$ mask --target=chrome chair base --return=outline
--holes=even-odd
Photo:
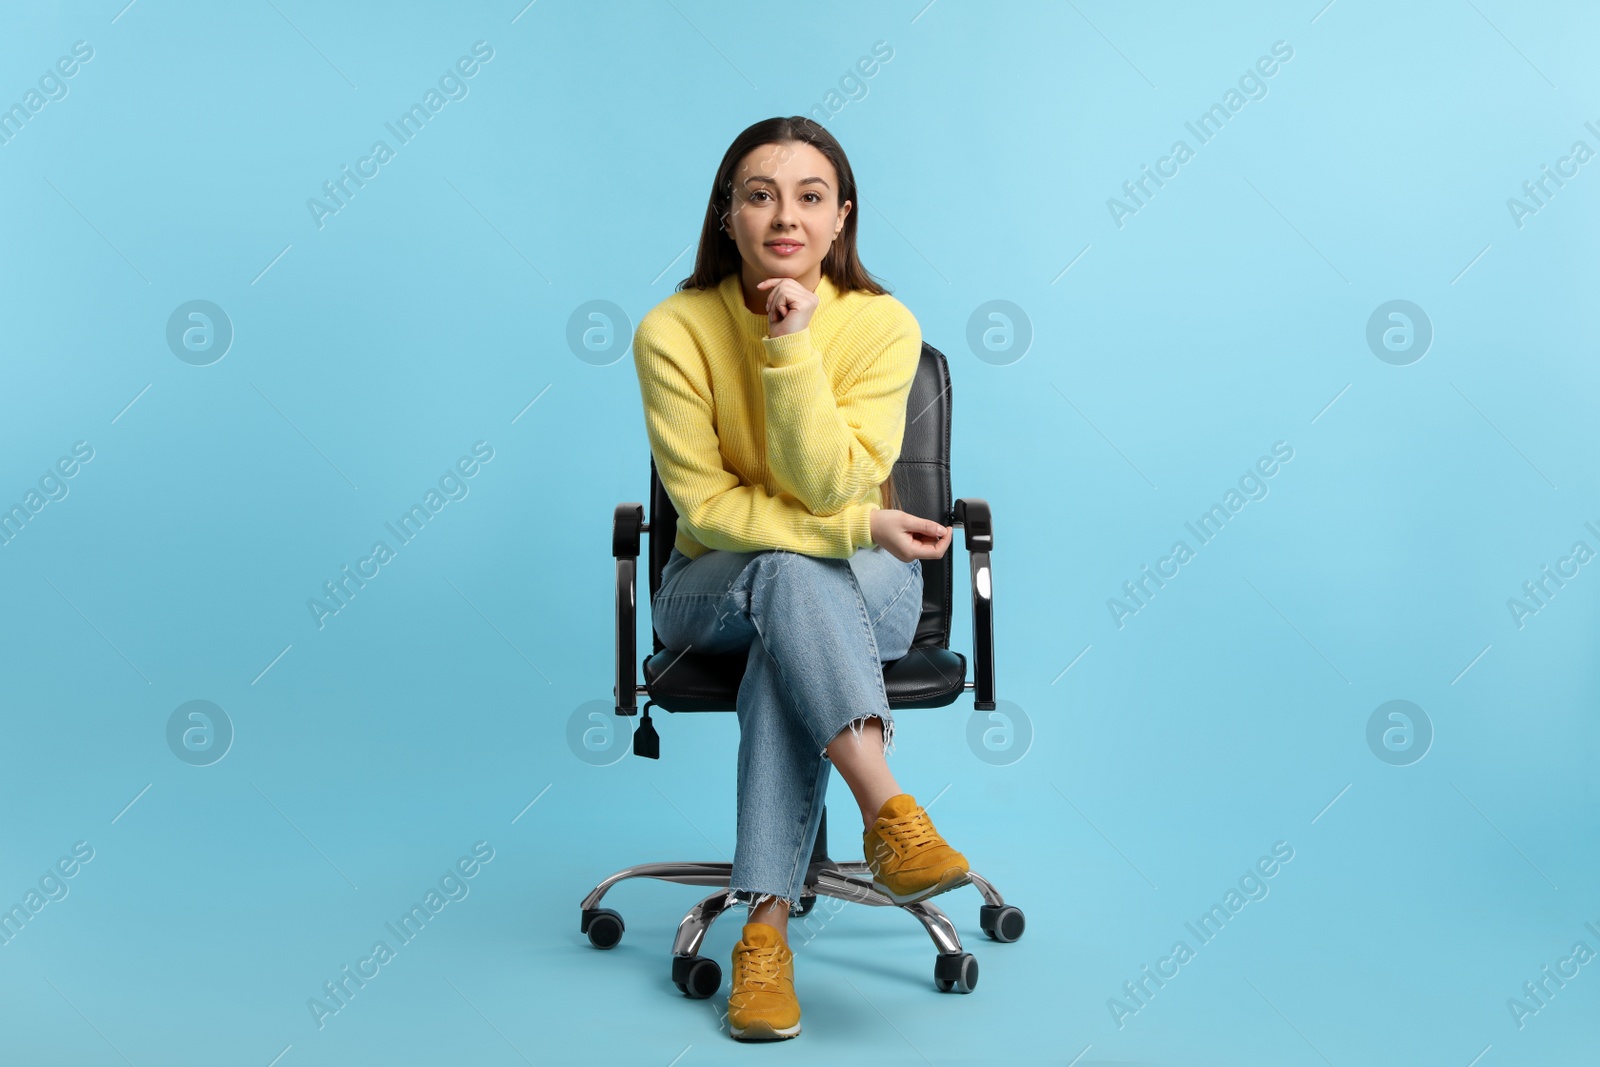
[[[624,928],[620,914],[598,905],[608,890],[624,879],[646,877],[680,884],[721,887],[696,903],[679,923],[672,949],[674,983],[689,997],[710,997],[720,984],[720,965],[698,954],[712,923],[729,907],[727,889],[731,879],[731,862],[662,862],[629,866],[605,878],[582,900],[582,930],[597,948],[613,948],[620,940]],[[963,950],[956,928],[944,911],[929,899],[901,905],[873,887],[866,862],[814,861],[807,875],[799,909],[791,917],[803,919],[810,914],[819,896],[877,907],[894,907],[910,913],[922,924],[936,947],[935,986],[942,992],[971,992],[977,981],[977,960]],[[1026,925],[1021,910],[1006,903],[991,883],[974,871],[955,886],[976,885],[985,902],[980,908],[980,925],[991,939],[1005,943],[1019,939]]]

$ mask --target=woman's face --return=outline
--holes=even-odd
[[[848,201],[840,204],[835,169],[823,153],[811,145],[800,142],[761,145],[747,153],[734,170],[731,211],[723,226],[734,239],[744,264],[745,281],[750,284],[773,277],[791,277],[814,290],[820,279],[822,263],[853,205]]]

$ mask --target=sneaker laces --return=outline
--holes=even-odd
[[[783,969],[782,950],[780,946],[763,946],[741,949],[738,955],[735,983],[742,989],[763,989],[776,992],[780,990]]]
[[[892,820],[885,820],[880,829],[880,837],[886,840],[892,839],[899,854],[906,857],[938,844],[940,839],[924,809],[920,808],[912,812]]]

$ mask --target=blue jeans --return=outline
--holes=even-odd
[[[746,553],[713,549],[692,560],[674,547],[651,605],[654,628],[666,649],[700,653],[749,652],[736,706],[740,730],[737,781],[737,842],[727,903],[743,900],[754,906],[774,894],[797,908],[819,824],[831,768],[825,749],[847,725],[859,730],[869,717],[882,719],[884,755],[892,751],[893,723],[883,682],[882,665],[907,655],[922,610],[923,578],[920,560],[902,562],[878,545],[845,559],[814,557],[780,549]]]

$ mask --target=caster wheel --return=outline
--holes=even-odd
[[[935,973],[935,985],[939,992],[948,992],[971,993],[975,987],[978,979],[978,964],[976,958],[968,952],[958,954],[940,955],[936,958]]]
[[[716,993],[721,981],[721,969],[717,962],[704,956],[673,957],[672,976],[674,983],[681,992],[694,999],[707,999]]]
[[[811,913],[816,903],[817,899],[815,895],[808,896],[802,895],[798,909],[795,910],[791,913],[792,917],[804,917]]]
[[[980,925],[985,934],[992,939],[1004,943],[1016,942],[1022,935],[1025,928],[1025,919],[1022,911],[1014,906],[1006,905],[981,905],[980,910]]]
[[[621,915],[612,909],[598,908],[584,911],[582,915],[581,932],[586,933],[593,947],[603,949],[610,949],[620,942],[625,928]]]

